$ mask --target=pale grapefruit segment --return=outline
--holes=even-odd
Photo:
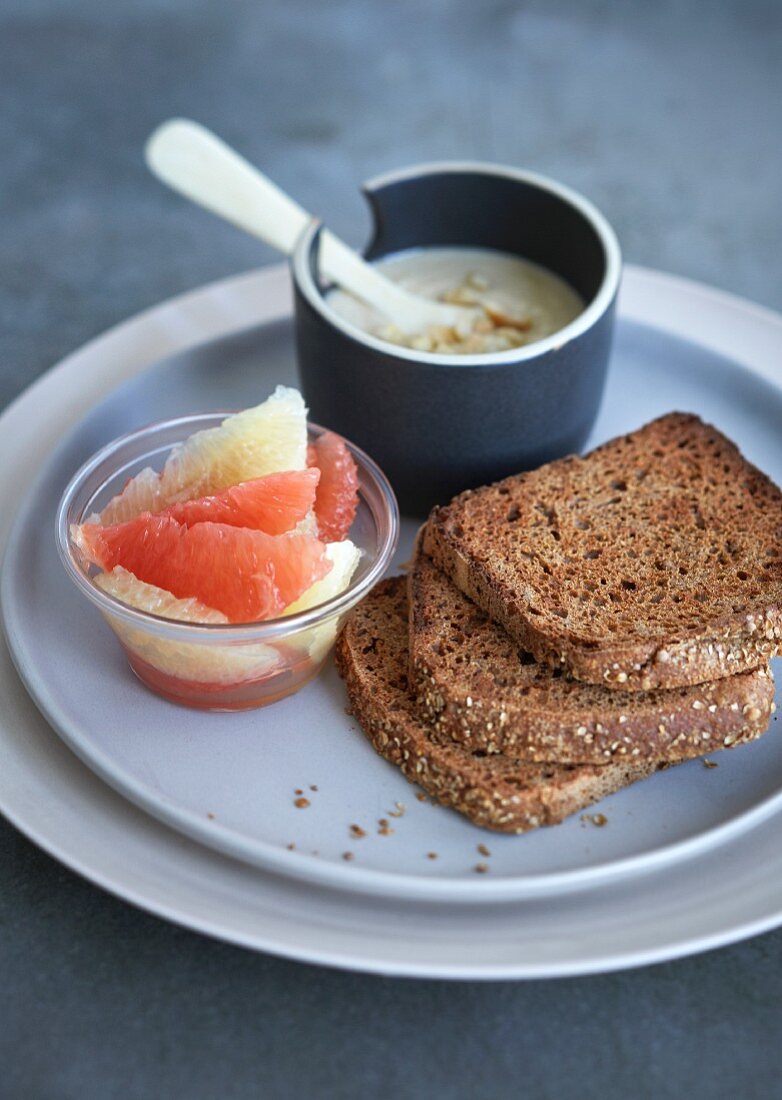
[[[354,520],[358,504],[358,473],[356,465],[344,440],[334,432],[326,431],[310,444],[307,452],[308,464],[317,467],[321,474],[315,501],[315,509],[320,537],[328,542],[340,541],[346,537]]]
[[[361,551],[348,539],[326,545],[325,553],[331,563],[331,568],[327,574],[308,588],[301,596],[287,607],[283,613],[287,616],[316,606],[334,598],[347,589],[360,559]]]
[[[202,690],[215,690],[228,685],[260,681],[279,670],[287,658],[275,645],[252,643],[228,646],[219,644],[219,640],[195,643],[170,639],[142,627],[132,626],[119,617],[107,612],[106,617],[128,652],[134,668],[141,662],[155,673],[179,683],[198,684]],[[98,587],[133,607],[165,618],[197,623],[228,623],[226,616],[192,598],[178,599],[163,589],[140,581],[131,573],[118,566],[109,573],[98,574],[94,580]]]
[[[332,568],[326,576],[312,585],[302,596],[285,610],[284,614],[288,615],[314,607],[338,596],[348,588],[360,560],[361,551],[349,540],[327,544],[326,553],[332,564]],[[318,663],[325,658],[335,639],[341,618],[335,616],[309,628],[296,637],[297,646],[306,651],[312,660]]]
[[[278,386],[274,393],[262,404],[226,418],[220,426],[195,433],[182,443],[173,448],[160,475],[148,467],[134,477],[100,514],[100,522],[106,526],[131,520],[145,512],[156,512],[174,503],[217,493],[233,485],[277,472],[305,469],[307,453],[306,410],[302,397],[295,389]]]
[[[207,522],[185,527],[169,516],[145,514],[130,522],[109,527],[88,523],[72,529],[71,536],[78,551],[89,561],[107,572],[119,564],[141,580],[166,590],[179,599],[192,597],[226,615],[231,622],[251,622],[276,616],[332,567],[322,542],[310,536],[294,533],[274,536],[258,531]]]
[[[94,579],[96,585],[106,593],[137,609],[165,618],[179,621],[210,624],[225,624],[229,621],[224,614],[209,607],[192,597],[179,599],[164,589],[141,581],[132,573],[120,566],[116,566],[111,572],[99,573]]]

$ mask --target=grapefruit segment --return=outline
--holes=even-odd
[[[312,585],[302,596],[285,610],[285,615],[308,609],[333,598],[347,589],[360,560],[361,552],[350,540],[327,544],[326,553],[332,564],[332,568],[326,576]],[[297,637],[298,645],[306,651],[313,662],[318,663],[325,659],[335,639],[340,623],[339,617],[334,616],[309,628]]]
[[[145,514],[132,521],[107,527],[88,522],[72,529],[71,538],[86,560],[108,572],[119,564],[140,580],[166,590],[179,599],[194,598],[226,615],[230,622],[248,622],[275,617],[332,567],[322,542],[308,535],[292,533],[278,536],[206,521],[187,528],[168,515]]]
[[[224,614],[205,605],[195,598],[178,599],[169,592],[159,587],[140,581],[133,573],[117,565],[111,572],[100,573],[94,579],[96,585],[110,595],[133,607],[164,618],[187,622],[202,623],[228,623],[228,619]]]
[[[222,493],[172,505],[161,513],[169,516],[185,526],[206,521],[259,530],[271,535],[285,534],[304,520],[313,507],[320,473],[316,468],[271,474],[230,487]]]
[[[285,656],[276,646],[259,643],[226,646],[215,643],[194,643],[166,638],[144,628],[130,625],[117,616],[106,613],[111,625],[127,651],[134,668],[140,662],[158,678],[164,677],[179,685],[198,684],[205,691],[216,691],[229,685],[260,681],[274,674],[284,666]],[[225,615],[206,606],[195,599],[178,599],[163,589],[140,581],[130,572],[117,565],[111,572],[98,574],[95,578],[96,585],[125,603],[146,612],[181,621],[204,623],[228,623]]]
[[[320,538],[328,542],[337,542],[346,538],[356,514],[358,503],[358,473],[356,465],[343,439],[334,432],[326,431],[310,444],[307,453],[308,465],[317,466],[321,474],[315,500],[315,510]]]
[[[327,545],[324,552],[331,563],[331,568],[327,574],[308,588],[300,597],[286,608],[284,612],[285,616],[309,609],[336,597],[348,587],[360,559],[361,551],[348,539],[341,542],[334,542]]]
[[[160,475],[150,468],[142,469],[100,513],[100,522],[106,526],[131,520],[146,512],[156,512],[174,503],[217,493],[233,485],[277,472],[305,469],[307,452],[306,411],[302,396],[295,389],[279,386],[264,403],[226,418],[220,426],[195,433],[172,449]]]

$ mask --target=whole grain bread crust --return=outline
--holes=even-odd
[[[542,825],[552,825],[619,789],[645,777],[666,765],[651,760],[639,761],[618,760],[604,765],[563,765],[522,762],[503,755],[485,756],[456,745],[435,741],[429,724],[420,717],[408,690],[408,618],[405,579],[398,576],[382,582],[350,613],[336,644],[336,664],[345,682],[352,712],[377,752],[400,768],[407,778],[440,802],[457,810],[477,825],[500,832],[521,833]]]
[[[773,708],[774,686],[770,670],[764,668],[693,687],[627,694],[576,681],[560,670],[541,665],[520,650],[511,637],[458,589],[419,549],[408,575],[410,682],[421,712],[432,724],[435,739],[453,741],[475,750],[512,754],[520,759],[566,763],[603,763],[612,759],[682,760],[742,744],[764,733]]]
[[[572,456],[481,489],[465,492],[431,514],[424,535],[424,549],[456,585],[540,662],[564,666],[576,679],[622,691],[645,691],[704,683],[763,666],[782,651],[782,493],[767,477],[750,464],[721,432],[692,415],[672,413],[596,449],[584,458]]]

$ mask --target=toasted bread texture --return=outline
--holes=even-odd
[[[542,825],[551,825],[665,766],[657,761],[619,759],[603,765],[565,765],[525,763],[501,754],[488,755],[433,739],[431,726],[420,717],[408,688],[408,614],[405,578],[397,577],[381,582],[350,614],[336,645],[337,665],[345,681],[352,711],[378,753],[399,767],[406,776],[440,802],[461,812],[477,825],[502,832],[521,833]]]
[[[655,759],[673,761],[699,756],[754,739],[766,731],[772,711],[775,685],[766,667],[702,685],[643,693],[621,693],[575,680],[561,669],[539,664],[458,589],[420,550],[408,574],[410,682],[421,713],[433,723],[434,734],[476,750],[514,755],[520,759],[564,763],[603,763],[612,759]]]
[[[563,666],[581,681],[625,691],[644,691],[702,683],[763,666],[782,651],[782,493],[767,477],[750,464],[721,432],[692,415],[671,413],[582,457],[571,456],[481,489],[466,492],[431,514],[424,536],[424,548],[449,577],[540,662]]]

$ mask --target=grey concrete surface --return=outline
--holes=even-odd
[[[5,403],[61,356],[116,321],[181,290],[271,260],[273,255],[169,194],[147,176],[139,158],[142,140],[156,122],[172,114],[189,114],[216,128],[347,238],[360,243],[368,225],[356,185],[361,179],[400,164],[447,157],[484,158],[528,166],[563,179],[590,195],[614,222],[629,260],[699,278],[778,308],[782,305],[782,231],[779,213],[782,5],[772,0],[703,3],[589,0],[330,0],[0,0],[0,403]],[[0,1098],[251,1097],[622,1098],[777,1097],[781,1090],[782,931],[710,955],[635,972],[551,983],[477,985],[395,981],[343,974],[250,954],[180,931],[102,894],[43,855],[6,824],[0,822]]]

